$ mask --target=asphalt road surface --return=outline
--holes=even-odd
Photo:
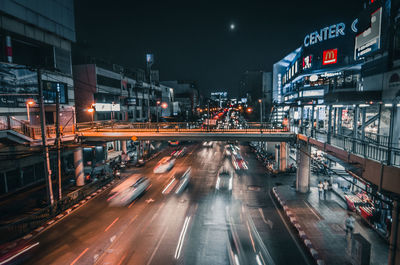
[[[143,175],[151,179],[151,186],[145,194],[126,207],[109,207],[107,200],[110,190],[105,191],[71,214],[42,233],[31,242],[40,242],[31,252],[25,264],[145,264],[214,264],[309,264],[309,260],[286,225],[275,207],[269,194],[272,181],[246,145],[240,145],[240,152],[248,163],[249,169],[242,172],[235,172],[229,159],[224,157],[224,142],[214,142],[213,147],[204,147],[200,144],[188,145],[188,152],[184,157],[178,158],[174,167],[170,172],[163,174],[153,174],[153,168],[158,161],[172,149],[165,150],[162,155],[140,168],[127,169],[122,177],[137,177]],[[223,166],[233,172],[233,193],[216,190],[217,172]],[[172,182],[173,177],[188,168],[192,168],[192,176],[188,186],[181,194],[176,194],[178,180]]]

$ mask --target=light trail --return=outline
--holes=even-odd
[[[187,230],[190,220],[191,217],[190,216],[185,218],[185,221],[181,231],[179,239],[175,253],[175,259],[179,259],[179,255],[180,256],[184,241],[184,240]]]

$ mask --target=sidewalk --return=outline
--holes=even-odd
[[[308,238],[317,252],[320,259],[324,260],[325,264],[349,264],[349,259],[346,253],[347,242],[345,237],[344,224],[347,214],[347,207],[344,201],[338,195],[333,192],[328,192],[326,200],[318,198],[318,191],[316,187],[311,187],[311,191],[306,194],[302,194],[298,193],[292,188],[287,185],[282,185],[275,188],[276,193],[286,206],[286,210],[292,212],[296,220],[304,232],[306,238]],[[361,222],[361,217],[353,215],[356,218],[355,233],[360,233],[365,239],[371,243],[371,254],[370,265],[387,264],[388,258],[389,245],[374,231],[368,226]]]

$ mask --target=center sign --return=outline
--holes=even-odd
[[[325,41],[326,40],[335,38],[345,34],[345,24],[343,23],[339,23],[337,24],[331,25],[331,26],[320,29],[320,32],[316,31],[309,34],[304,38],[304,46],[307,47],[316,43]]]

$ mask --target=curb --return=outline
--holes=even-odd
[[[323,259],[320,256],[318,252],[314,247],[311,241],[299,223],[298,224],[297,218],[295,215],[286,204],[286,202],[280,198],[279,194],[276,189],[276,187],[272,187],[272,192],[274,196],[279,203],[290,222],[297,232],[298,236],[301,240],[303,244],[306,248],[316,264],[319,265],[324,265],[325,263]]]
[[[39,227],[35,229],[28,234],[20,238],[5,244],[1,246],[3,254],[1,254],[0,259],[0,263],[4,259],[8,258],[7,255],[9,253],[14,249],[19,246],[23,246],[35,237],[62,219],[69,215],[77,209],[84,205],[90,200],[94,198],[102,192],[107,189],[115,183],[115,180],[112,181],[87,196],[79,202],[69,208],[51,219]]]

